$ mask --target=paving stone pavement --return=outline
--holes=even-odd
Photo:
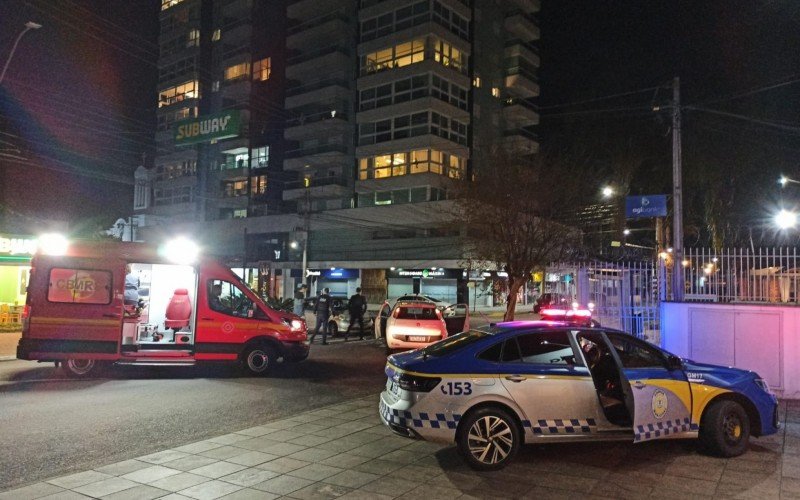
[[[658,497],[681,498],[800,498],[800,401],[781,401],[782,428],[777,435],[752,440],[748,453],[733,459],[719,459],[698,454],[694,441],[663,441],[640,444],[622,443],[564,444],[524,447],[514,463],[499,472],[479,473],[467,468],[457,455],[454,448],[395,436],[384,427],[377,415],[377,395],[330,406],[217,437],[86,471],[59,477],[0,493],[0,500],[101,498],[110,500],[137,499],[222,499],[231,500],[288,498],[302,500],[338,498],[347,499],[375,499],[566,498],[635,498]]]

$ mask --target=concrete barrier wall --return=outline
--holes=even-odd
[[[755,371],[764,378],[780,397],[800,400],[800,307],[747,304],[677,303],[663,302],[661,306],[661,343],[663,348],[679,356],[697,361],[736,367]]]

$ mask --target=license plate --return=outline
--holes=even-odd
[[[387,383],[387,388],[388,392],[397,398],[401,397],[400,396],[400,389],[399,384],[390,379],[389,379]]]
[[[428,339],[426,337],[422,336],[410,336],[408,337],[410,342],[424,342]]]

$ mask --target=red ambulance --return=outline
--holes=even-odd
[[[23,333],[17,349],[17,359],[51,361],[62,365],[71,376],[86,376],[102,365],[180,366],[209,361],[239,362],[252,374],[266,374],[276,362],[305,360],[310,352],[305,321],[296,315],[271,309],[229,268],[211,259],[192,259],[192,248],[175,244],[171,257],[167,248],[154,248],[144,243],[102,242],[71,242],[60,256],[39,251],[32,260],[26,304],[23,315]]]

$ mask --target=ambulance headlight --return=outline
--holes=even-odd
[[[185,265],[193,264],[197,259],[200,251],[198,245],[194,242],[184,237],[179,237],[165,243],[161,250],[162,256],[173,263]]]
[[[69,246],[69,243],[66,237],[60,234],[52,233],[39,236],[39,250],[44,254],[57,256],[66,254]]]

